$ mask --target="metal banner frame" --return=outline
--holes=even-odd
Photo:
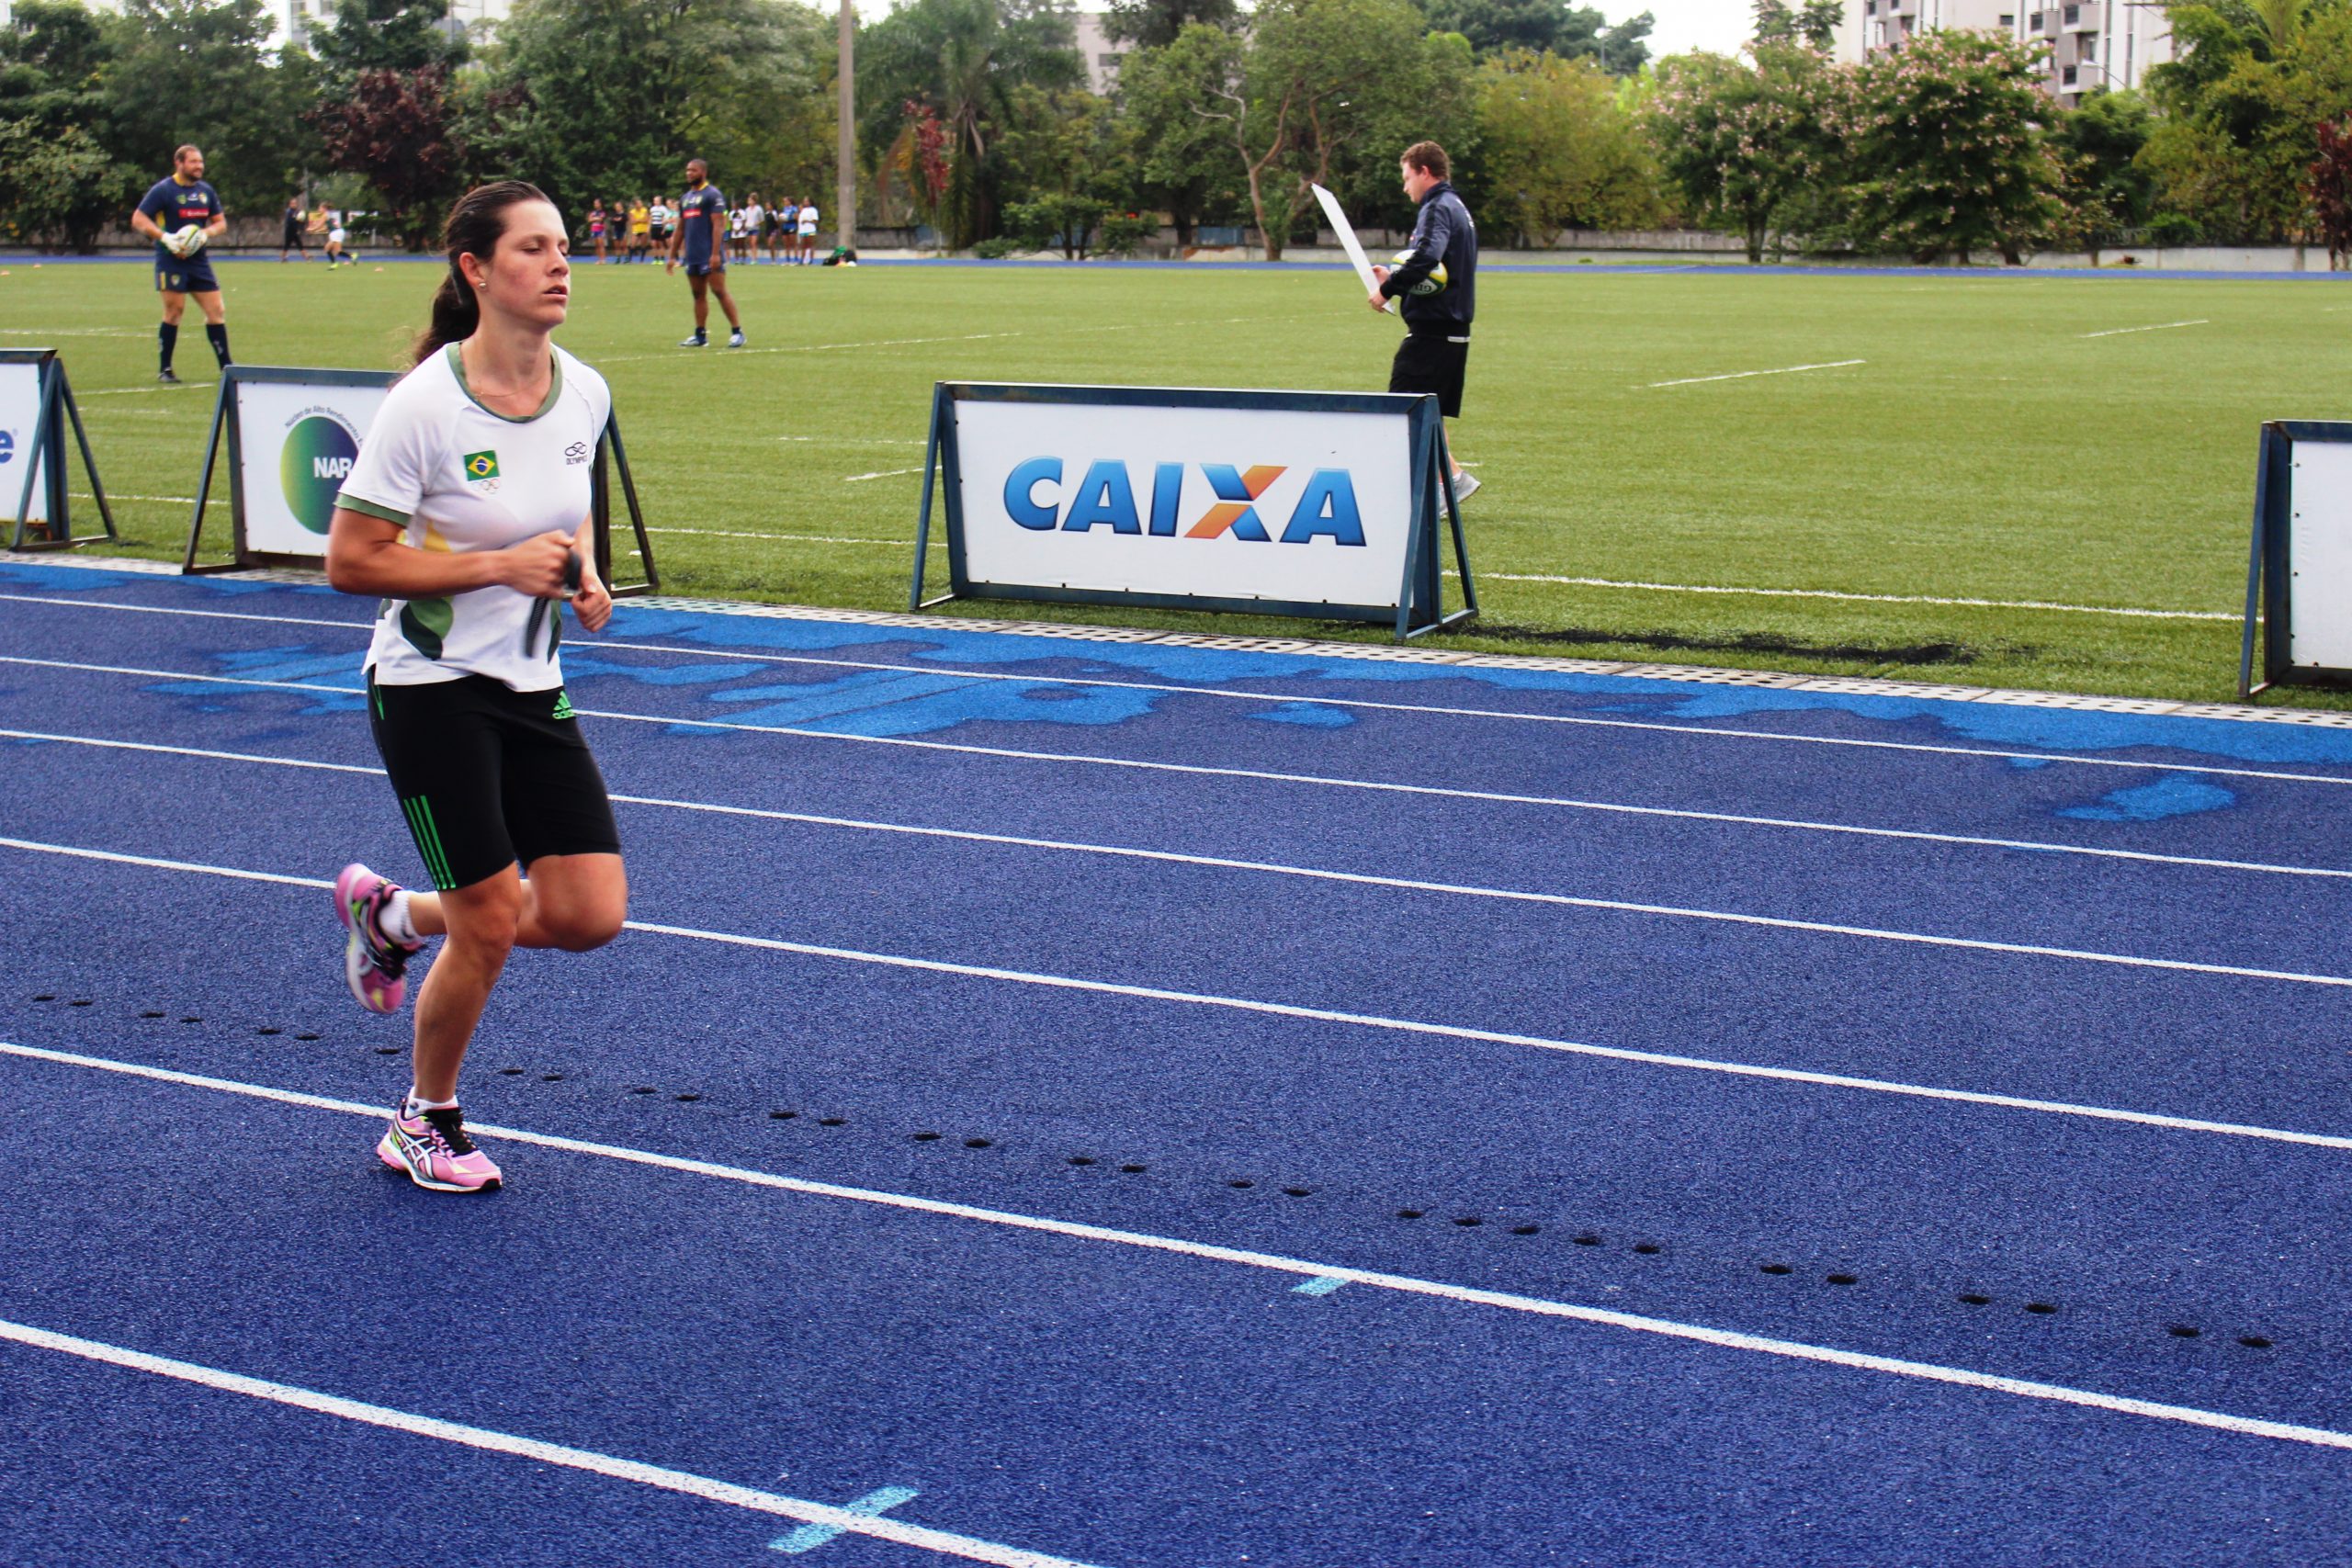
[[[355,369],[231,365],[222,373],[182,566],[182,574],[203,575],[264,567],[315,568],[318,558],[250,549],[246,541],[241,428],[235,388],[241,383],[390,388],[404,373]],[[598,571],[615,599],[658,592],[658,573],[616,414],[600,434],[591,476],[594,537]],[[232,518],[232,558],[230,561],[198,564],[197,558],[224,434],[226,437]],[[611,503],[609,467],[616,468],[645,575],[644,581],[617,587],[611,582]]]
[[[2293,446],[2298,443],[2352,443],[2352,422],[2270,421],[2261,426],[2238,684],[2238,700],[2249,702],[2275,685],[2352,686],[2352,669],[2291,663],[2294,564],[2292,558]],[[2262,680],[2254,680],[2257,639],[2262,649]]]
[[[27,443],[25,480],[16,499],[10,550],[68,548],[93,542],[102,536],[76,538],[72,535],[65,433],[70,423],[108,541],[119,538],[59,349],[51,348],[0,348],[0,365],[37,365],[40,401],[31,439]],[[33,525],[29,517],[35,484],[44,475],[46,520],[41,524],[42,536],[27,537]]]
[[[910,611],[965,598],[1134,605],[1393,624],[1397,641],[1454,626],[1479,613],[1461,518],[1451,487],[1442,418],[1433,395],[941,382],[934,389],[910,597]],[[1402,581],[1396,603],[1369,605],[976,582],[967,573],[955,405],[965,400],[1152,409],[1212,409],[1407,415],[1415,487]],[[923,598],[935,479],[943,486],[950,592]],[[1449,614],[1443,610],[1441,511],[1448,521],[1464,604]]]

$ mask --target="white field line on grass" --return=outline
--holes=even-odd
[[[1869,363],[1863,359],[1850,359],[1846,361],[1830,362],[1676,379],[1646,384],[1632,389],[1649,389],[1812,371],[1831,368],[1857,367]]]
[[[769,532],[736,531],[649,525],[647,533],[656,535],[682,535],[786,542],[812,542],[890,547],[903,549],[910,547],[910,541],[904,539],[887,540],[858,536],[822,536]]]
[[[2163,330],[2170,330],[2211,323],[2208,319],[2195,320],[2133,327],[2112,329],[2078,334],[2082,339],[2091,339]]]
[[[954,675],[975,682],[990,680],[1163,693],[1278,705],[1295,705],[1705,737],[2165,773],[2352,786],[2352,777],[2259,769],[1830,736],[1576,715],[1547,714],[1291,694],[1269,694],[1159,682],[1016,673],[614,640],[602,646],[695,658]],[[868,737],[687,718],[673,722],[716,728],[951,750],[986,755],[1415,791],[1420,787],[1088,756],[965,746],[903,737]],[[347,625],[366,630],[369,623],[311,620],[27,594],[0,592],[0,602],[39,603],[77,608],[262,621],[281,620],[289,625]],[[179,680],[229,680],[199,673],[142,670],[0,656],[0,663],[16,662],[107,673],[159,675]],[[941,632],[954,631],[953,621],[942,621]]]
[[[1636,1332],[1733,1350],[1900,1377],[2232,1433],[2352,1450],[2352,1433],[2156,1402],[1972,1370],[1775,1338],[1635,1314],[1171,1237],[877,1190],[844,1186],[628,1147],[483,1123],[470,1125],[476,1134],[537,1147],[789,1192],[1168,1254],[1309,1279],[1334,1279],[1376,1290]],[[385,1114],[380,1107],[116,1060],[0,1041],[1,1055],[372,1119]]]
[[[717,350],[724,358],[732,359],[759,355],[818,353],[989,341],[1014,338],[1133,332],[1132,324],[1091,326],[1076,325],[998,332],[844,343],[787,344]],[[1295,312],[1270,316],[1245,316],[1162,323],[1157,330],[1171,330],[1193,326],[1264,323],[1301,319],[1301,313]],[[604,356],[596,362],[603,365],[671,359],[702,351],[680,349],[662,354]]]
[[[119,491],[108,491],[108,501],[127,501],[194,505],[198,498],[186,496],[141,494]],[[97,497],[92,492],[74,491],[70,492],[74,499],[95,501]]]
[[[920,467],[895,470],[876,471],[844,477],[841,482],[860,482],[882,479],[917,475],[925,471]]]
[[[1799,1085],[1878,1093],[1939,1101],[2336,1150],[2352,1150],[2352,1137],[2114,1108],[1602,1045],[1469,1027],[854,950],[630,919],[624,928],[634,931],[811,958],[1182,1006],[1189,1006],[1429,1037],[1521,1047],[1594,1058]],[[306,889],[332,889],[328,879],[259,871],[2,837],[0,849]]]
[[[1562,895],[1447,884],[1141,848],[1061,840],[668,798],[614,794],[616,802],[858,830],[931,837],[1341,881],[1414,891],[1578,905],[1588,902]],[[1551,797],[1494,795],[1429,787],[1449,796],[1610,814],[1864,837],[2211,869],[2352,881],[2352,870],[2177,855],[2041,841],[2000,839]],[[379,767],[122,739],[0,728],[0,738],[245,763],[381,775]]]
[[[1072,1561],[756,1489],[686,1472],[447,1420],[0,1319],[0,1339],[432,1440],[571,1469],[741,1509],[855,1533],[955,1558],[1008,1568],[1084,1568]],[[298,1098],[313,1108],[356,1110],[348,1103]],[[24,1050],[0,1043],[0,1050]]]
[[[1978,598],[1864,593],[1819,590],[1680,584],[1559,575],[1510,573],[1481,570],[1476,574],[1479,580],[1549,583],[1609,589],[1715,595],[1814,599],[1843,602],[1912,604],[2070,613],[2145,618],[2237,622],[2242,617],[2235,612],[2154,609],[2086,605],[2052,602],[2009,601]],[[1458,576],[1449,569],[1447,577]]]

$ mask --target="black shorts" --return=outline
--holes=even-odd
[[[1392,393],[1434,394],[1439,398],[1442,413],[1448,418],[1460,416],[1468,347],[1467,336],[1459,337],[1410,333],[1400,344],[1394,359],[1388,390]]]
[[[169,258],[159,255],[154,263],[157,290],[185,294],[219,292],[220,288],[208,256],[199,251],[196,255],[187,258]]]
[[[520,693],[481,674],[419,685],[379,685],[369,673],[368,713],[376,743],[434,887],[444,891],[471,886],[519,862],[526,868],[546,854],[619,853],[619,839],[604,783],[562,689]]]

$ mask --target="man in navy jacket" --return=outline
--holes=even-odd
[[[1390,299],[1396,299],[1408,333],[1393,362],[1389,392],[1436,394],[1444,417],[1459,417],[1474,308],[1477,242],[1472,216],[1449,182],[1449,156],[1436,142],[1424,141],[1408,147],[1399,158],[1404,190],[1419,206],[1409,257],[1395,268],[1374,266],[1375,288],[1368,299],[1373,310],[1385,310]],[[1456,502],[1475,492],[1479,481],[1454,463],[1452,475]],[[1442,263],[1445,283],[1433,292],[1420,292]]]

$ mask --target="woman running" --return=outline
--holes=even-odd
[[[594,567],[589,459],[610,415],[605,381],[549,340],[569,309],[567,225],[537,188],[509,180],[471,189],[450,211],[444,230],[447,264],[411,371],[388,394],[338,497],[327,547],[328,577],[338,591],[384,598],[366,665],[368,713],[376,743],[434,888],[413,893],[356,863],[335,879],[336,912],[347,929],[345,977],[364,1008],[389,1014],[402,1003],[406,964],[428,937],[447,938],[417,998],[412,1087],[377,1147],[381,1160],[434,1191],[477,1191],[500,1186],[500,1168],[467,1137],[458,1099],[458,1066],[511,948],[596,949],[621,930],[628,892],[616,827],[602,779],[564,693],[558,654],[564,597],[591,632],[608,622],[612,603]]]

